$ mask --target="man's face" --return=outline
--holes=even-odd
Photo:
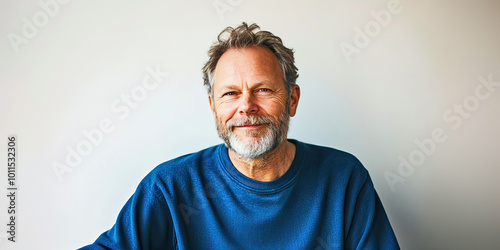
[[[276,56],[268,48],[258,46],[241,49],[230,49],[221,56],[214,72],[213,101],[209,95],[211,107],[216,119],[217,131],[228,147],[244,158],[259,158],[279,146],[286,138],[288,129],[289,117],[295,115],[299,94],[298,85],[293,89],[291,99],[288,99],[288,95],[283,78],[283,74]]]

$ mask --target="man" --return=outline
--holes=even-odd
[[[287,140],[289,118],[295,115],[300,97],[300,87],[295,83],[298,76],[292,50],[284,47],[280,38],[267,31],[260,31],[256,24],[248,25],[244,23],[236,28],[227,27],[219,36],[218,40],[208,52],[210,58],[203,68],[204,82],[208,91],[208,99],[216,121],[217,132],[225,143],[163,163],[146,176],[120,213],[115,225],[97,239],[95,243],[83,249],[399,249],[396,239],[384,210],[367,171],[354,156],[334,149],[307,144],[296,140]]]

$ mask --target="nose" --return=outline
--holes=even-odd
[[[246,92],[244,92],[241,97],[241,101],[240,103],[238,112],[242,115],[246,115],[253,114],[258,112],[258,106],[255,101],[255,97],[253,97],[250,93]]]

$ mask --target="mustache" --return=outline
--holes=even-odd
[[[237,126],[259,125],[267,124],[271,124],[275,122],[275,119],[271,116],[258,116],[252,115],[254,116],[247,116],[239,118],[234,118],[229,120],[226,124],[227,128],[230,129]]]

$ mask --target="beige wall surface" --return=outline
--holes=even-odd
[[[202,83],[201,70],[208,48],[222,29],[243,22],[254,22],[281,37],[286,45],[295,50],[302,94],[297,114],[291,121],[290,137],[306,142],[338,148],[356,155],[369,171],[392,224],[402,249],[497,249],[500,244],[500,166],[498,162],[500,145],[500,1],[433,1],[427,0],[305,1],[221,0],[163,1],[156,0],[136,1],[57,0],[19,1],[1,0],[0,7],[0,185],[6,195],[0,196],[0,224],[9,224],[8,170],[7,166],[8,138],[16,135],[16,243],[10,242],[6,226],[0,227],[0,249],[74,249],[94,241],[99,234],[112,226],[121,208],[144,176],[161,162],[220,143]]]

